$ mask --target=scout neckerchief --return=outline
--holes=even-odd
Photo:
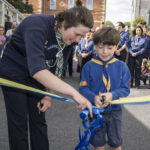
[[[94,57],[91,61],[103,66],[102,81],[103,81],[101,85],[101,87],[99,93],[99,94],[107,92],[110,92],[111,89],[110,88],[111,86],[110,77],[107,69],[109,64],[111,64],[115,62],[116,60],[117,62],[117,59],[113,57],[112,56],[109,60],[104,62],[105,61],[94,59]]]
[[[66,46],[63,40],[62,41],[62,36],[58,30],[56,32],[56,38],[58,45],[58,52],[56,56],[57,61],[55,75],[59,78],[61,78],[62,74],[63,66],[63,50],[65,47]]]

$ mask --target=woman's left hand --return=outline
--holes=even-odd
[[[42,101],[38,102],[37,107],[38,107],[39,111],[44,112],[51,107],[51,97],[46,96],[42,99],[40,100]],[[41,106],[42,103],[42,108]],[[41,103],[41,104],[40,105],[40,103]]]

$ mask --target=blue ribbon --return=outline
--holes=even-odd
[[[83,132],[82,135],[79,127],[79,143],[76,147],[75,150],[89,150],[90,148],[90,146],[89,146],[92,139],[95,133],[96,129],[101,128],[103,125],[103,116],[100,114],[105,110],[100,108],[94,108],[96,107],[92,106],[93,114],[94,115],[96,116],[96,120],[95,118],[88,126],[88,120],[89,110],[87,108],[82,111],[80,115],[80,117],[82,120],[83,127],[85,128],[84,134]]]

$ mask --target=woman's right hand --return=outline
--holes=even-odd
[[[83,110],[84,108],[88,108],[90,113],[90,116],[93,117],[92,109],[92,105],[86,98],[81,95],[82,94],[77,93],[74,97],[73,95],[73,98],[77,103],[78,104],[77,107],[78,108]]]

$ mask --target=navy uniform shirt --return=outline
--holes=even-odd
[[[136,53],[137,56],[143,54],[147,47],[147,43],[145,38],[144,37],[144,36],[139,37],[141,38],[137,38],[137,36],[132,36],[130,41],[129,52],[130,54],[135,53]]]
[[[0,75],[5,77],[6,76],[14,78],[25,78],[29,76],[32,76],[37,72],[44,69],[47,69],[46,62],[46,60],[53,58],[55,58],[55,56],[58,50],[58,47],[54,29],[54,23],[55,21],[54,16],[50,15],[31,15],[23,20],[21,24],[17,27],[12,37],[12,38],[11,42],[7,45],[4,51],[4,55],[0,61]]]

